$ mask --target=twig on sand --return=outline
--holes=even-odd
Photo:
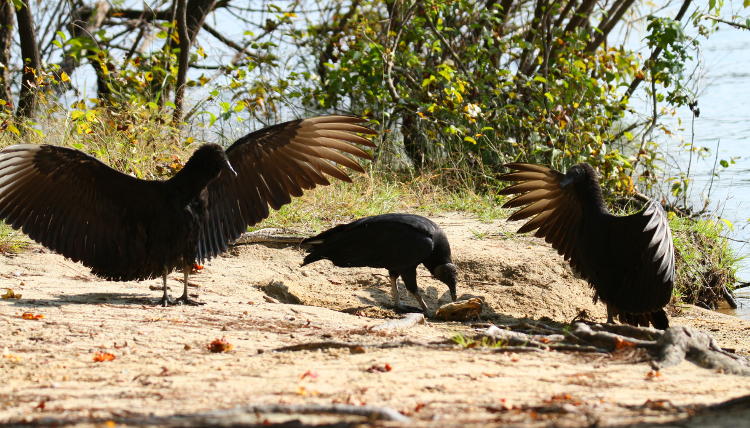
[[[410,419],[392,408],[367,405],[360,406],[341,404],[263,404],[261,405],[254,405],[242,406],[231,409],[211,411],[199,414],[177,415],[173,417],[208,418],[220,418],[246,414],[259,413],[304,414],[328,414],[362,416],[372,419],[401,422],[410,422]]]
[[[258,230],[244,233],[231,245],[267,244],[285,244],[289,245],[300,244],[306,237],[296,232],[278,228],[266,228]]]
[[[272,352],[290,352],[316,350],[335,349],[340,349],[347,348],[353,353],[362,353],[368,349],[389,349],[409,346],[433,349],[446,349],[456,347],[452,342],[421,342],[410,340],[383,343],[379,344],[352,343],[332,341],[314,342],[291,345],[273,349]]]
[[[139,416],[120,418],[116,420],[118,424],[131,425],[195,426],[213,426],[218,425],[225,426],[227,422],[233,422],[233,419],[261,414],[301,414],[312,415],[325,414],[359,416],[374,420],[390,421],[408,423],[410,419],[392,408],[367,405],[361,406],[341,404],[258,404],[205,412],[178,414],[163,416]],[[23,424],[29,426],[61,426],[88,422],[93,424],[104,423],[105,419],[93,418],[88,420],[57,418],[42,418],[37,421],[28,421]],[[245,426],[243,422],[235,426]]]
[[[400,319],[390,320],[382,324],[375,326],[370,329],[372,331],[380,331],[387,330],[404,329],[412,327],[418,324],[425,324],[425,318],[423,314],[419,313],[407,313],[404,317]]]

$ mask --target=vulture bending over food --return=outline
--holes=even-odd
[[[142,180],[119,172],[81,151],[50,145],[15,145],[0,151],[0,218],[46,247],[90,268],[95,275],[114,281],[139,280],[163,276],[163,296],[159,303],[165,306],[175,303],[167,292],[167,274],[174,269],[184,269],[184,291],[178,303],[199,304],[187,297],[188,276],[193,263],[214,257],[221,253],[251,225],[267,217],[270,208],[277,209],[290,202],[290,196],[302,196],[303,190],[329,184],[326,174],[344,181],[351,181],[339,164],[363,173],[361,165],[339,152],[367,159],[371,156],[351,143],[374,147],[370,141],[356,134],[373,134],[372,130],[358,125],[363,119],[347,116],[320,116],[267,127],[242,137],[226,150],[216,144],[205,144],[196,150],[182,169],[169,180]]]
[[[674,251],[671,233],[665,213],[658,202],[651,201],[639,212],[626,216],[613,216],[605,207],[596,173],[590,165],[583,163],[574,166],[565,174],[543,166],[521,163],[513,163],[505,165],[514,171],[501,176],[502,180],[519,182],[502,190],[500,194],[521,194],[506,202],[504,207],[523,207],[510,216],[509,221],[534,217],[519,229],[518,234],[535,230],[535,236],[545,238],[595,290],[595,300],[600,299],[607,305],[608,323],[617,317],[622,322],[664,329],[668,327],[668,318],[663,308],[671,299],[675,270]]]
[[[452,300],[456,301],[456,268],[451,259],[450,247],[445,233],[435,223],[419,215],[392,213],[362,218],[348,224],[339,225],[310,238],[305,239],[302,244],[310,245],[302,266],[323,259],[331,260],[336,267],[368,267],[388,269],[391,282],[393,300],[396,306],[401,305],[396,281],[400,275],[407,289],[415,298],[424,312],[428,313],[427,307],[419,292],[416,279],[416,270],[419,264],[423,264],[434,276],[448,286]]]

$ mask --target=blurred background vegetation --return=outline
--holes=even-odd
[[[631,0],[256,0],[54,1],[0,0],[0,137],[4,144],[29,141],[68,145],[87,151],[121,170],[143,178],[167,177],[180,168],[195,143],[214,140],[225,144],[256,127],[296,117],[335,112],[362,115],[380,132],[369,185],[386,186],[379,196],[385,203],[394,183],[431,183],[437,191],[429,193],[422,187],[417,199],[433,193],[449,207],[467,206],[490,208],[500,202],[494,195],[504,162],[524,161],[546,164],[562,170],[583,160],[597,167],[608,196],[618,204],[648,194],[684,213],[691,210],[680,197],[689,184],[690,174],[665,174],[663,148],[655,143],[654,133],[671,133],[661,118],[684,106],[699,114],[688,64],[700,42],[684,33],[687,25],[706,37],[716,27],[723,2],[666,1],[661,4]],[[722,268],[721,288],[733,282],[736,259],[724,245],[712,266]],[[458,192],[473,202],[455,203]],[[693,283],[706,274],[683,275]],[[632,103],[635,93],[648,102]]]

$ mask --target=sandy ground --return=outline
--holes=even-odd
[[[502,423],[529,426],[617,426],[635,423],[676,423],[680,426],[704,426],[707,420],[690,419],[696,408],[750,394],[749,379],[707,370],[686,362],[650,377],[650,367],[638,353],[593,354],[561,352],[503,353],[450,346],[439,349],[416,346],[381,349],[376,346],[407,340],[423,343],[444,342],[459,333],[469,336],[489,322],[504,326],[527,320],[552,320],[565,324],[584,311],[590,319],[605,321],[603,305],[591,303],[592,290],[573,275],[564,262],[541,240],[512,234],[518,224],[484,223],[455,214],[433,217],[447,231],[460,272],[459,297],[480,296],[486,304],[480,320],[462,323],[434,321],[404,330],[375,332],[368,329],[400,315],[393,311],[386,272],[372,269],[339,269],[324,261],[300,268],[303,253],[295,247],[277,248],[246,244],[215,260],[190,279],[199,286],[190,288],[207,305],[200,307],[155,307],[160,280],[120,283],[98,280],[84,267],[38,247],[13,257],[2,256],[0,286],[10,288],[22,298],[0,300],[1,337],[0,422],[20,424],[72,423],[96,426],[119,424],[201,424],[203,412],[257,404],[346,404],[390,407],[411,418],[414,426],[479,426]],[[750,355],[750,322],[688,306],[672,310],[672,324],[691,325],[711,333],[722,346]],[[219,424],[257,424],[298,420],[316,424],[363,422],[362,418],[250,414],[210,420]],[[431,310],[450,300],[446,287],[420,268],[418,281]],[[364,345],[354,354],[347,348],[276,353],[279,347],[330,340]],[[302,304],[269,303],[263,288],[272,282],[296,296]],[[207,344],[220,337],[234,345],[229,353],[210,353]],[[180,274],[169,275],[173,296],[181,292]],[[96,353],[112,353],[113,361],[94,362]],[[44,316],[38,320],[21,319],[25,311]],[[402,303],[417,305],[402,287]],[[719,426],[736,426],[710,417]]]

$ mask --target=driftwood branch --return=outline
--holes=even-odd
[[[682,326],[668,328],[657,342],[658,351],[657,358],[651,365],[656,369],[677,365],[686,359],[699,366],[709,369],[716,369],[726,373],[750,376],[750,363],[744,358],[726,351],[719,346],[709,334],[691,328]]]
[[[414,326],[417,324],[425,324],[425,318],[424,314],[420,313],[407,313],[404,317],[400,319],[390,320],[384,323],[371,328],[371,331],[380,331],[409,328]]]
[[[312,342],[286,346],[273,349],[271,352],[290,352],[309,351],[333,349],[348,349],[353,353],[363,353],[370,349],[389,349],[405,347],[417,347],[429,349],[439,349],[441,350],[453,348],[457,345],[451,341],[433,342],[422,342],[410,340],[402,340],[404,341],[381,343],[355,343],[332,341]]]
[[[545,329],[553,334],[529,334],[516,331],[504,330],[491,326],[479,335],[509,344],[510,348],[521,346],[542,350],[585,352],[599,352],[606,353],[628,348],[639,348],[647,350],[653,358],[651,365],[655,369],[670,367],[687,360],[701,367],[717,370],[727,373],[750,376],[750,360],[723,349],[708,334],[687,326],[675,326],[663,331],[652,328],[635,327],[627,325],[597,324],[591,325],[579,322],[574,324],[571,331],[549,327]],[[538,326],[528,326],[536,330]],[[502,348],[498,348],[498,352],[502,352]]]
[[[144,425],[189,426],[246,426],[255,425],[243,419],[249,417],[256,419],[259,414],[315,415],[325,414],[359,416],[374,420],[408,423],[410,419],[392,408],[367,405],[362,406],[341,404],[257,404],[219,410],[195,413],[188,413],[160,416],[141,416],[122,418],[117,419],[118,424],[139,426]],[[63,426],[82,423],[103,424],[111,419],[92,418],[86,419],[44,418],[38,422],[25,422],[26,426]]]
[[[292,404],[288,405],[280,404],[266,404],[258,405],[242,406],[234,409],[220,410],[202,413],[197,415],[184,415],[193,418],[199,417],[206,418],[219,418],[245,414],[266,413],[289,414],[329,414],[361,416],[373,419],[400,422],[410,422],[410,418],[405,416],[393,409],[385,407],[371,406],[370,405],[360,406],[341,404]],[[183,415],[176,415],[177,418]]]
[[[307,237],[295,232],[279,228],[265,228],[258,230],[244,233],[235,241],[233,245],[245,245],[261,243],[286,244],[298,244]]]

